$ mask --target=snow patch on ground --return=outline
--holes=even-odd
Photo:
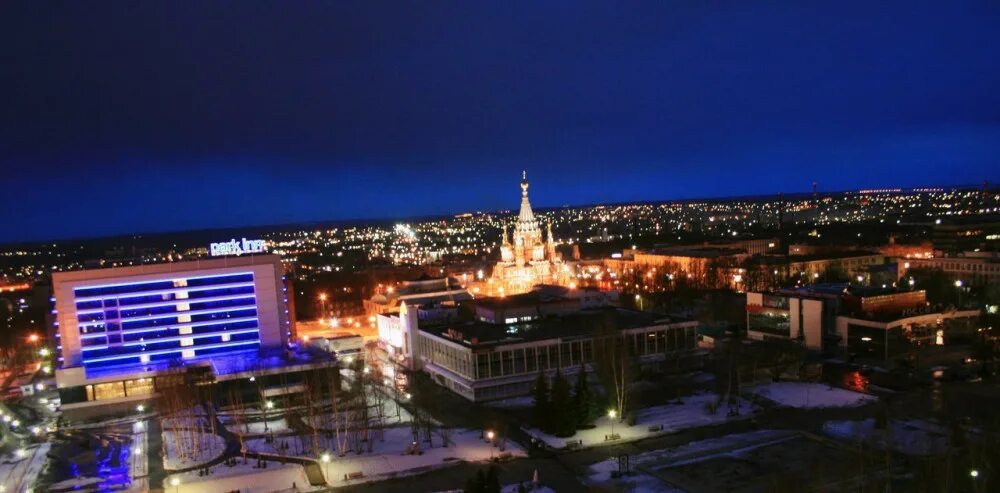
[[[226,420],[225,425],[228,430],[234,433],[254,434],[277,433],[288,432],[289,428],[286,420],[283,418],[271,418],[266,421],[266,427],[263,420],[257,421],[243,422],[242,426],[238,425],[235,419],[231,421]]]
[[[734,434],[716,438],[692,442],[675,448],[655,450],[636,455],[630,457],[631,474],[618,478],[612,478],[611,473],[618,470],[617,460],[613,458],[591,465],[583,482],[593,488],[620,491],[631,491],[673,493],[684,493],[682,490],[667,484],[643,470],[657,469],[726,455],[737,456],[744,452],[790,439],[796,436],[795,431],[779,430],[761,430],[751,432]]]
[[[488,407],[500,409],[520,409],[533,407],[534,403],[534,400],[532,396],[520,396],[522,397],[517,397],[494,401],[483,404]]]
[[[542,485],[535,487],[529,482],[525,482],[524,485],[527,491],[531,493],[555,493],[555,490]],[[509,485],[505,485],[501,487],[501,493],[517,493],[518,491],[519,484],[511,484]],[[436,493],[463,493],[462,489],[457,489],[455,490],[446,490]]]
[[[449,447],[442,447],[443,439],[439,430],[434,432],[433,447],[428,447],[421,436],[419,442],[423,455],[404,455],[405,450],[413,443],[411,427],[393,427],[384,429],[384,439],[373,438],[371,454],[348,453],[342,457],[334,456],[329,463],[319,463],[330,483],[336,486],[372,481],[393,477],[414,474],[455,464],[460,461],[473,462],[487,461],[504,453],[512,457],[526,457],[526,452],[510,440],[506,442],[502,451],[499,447],[500,443],[493,447],[482,438],[480,430],[453,429],[448,433]],[[252,451],[273,454],[282,454],[318,460],[317,456],[301,456],[295,454],[299,440],[307,444],[311,443],[311,436],[277,437],[271,444],[262,439],[247,440],[246,447]],[[344,477],[358,472],[362,473],[363,477],[344,481]],[[283,450],[280,446],[283,441],[289,443],[291,448]]]
[[[7,491],[24,491],[30,488],[35,482],[42,469],[47,461],[47,455],[51,446],[48,442],[40,445],[31,445],[24,448],[24,455],[20,456],[15,452],[0,457],[0,485],[5,486]]]
[[[799,408],[850,407],[863,405],[878,400],[875,396],[829,386],[825,384],[801,382],[776,382],[748,388],[748,392],[767,399],[780,406]]]
[[[165,450],[163,460],[164,470],[176,470],[194,467],[208,462],[222,455],[225,450],[225,442],[223,438],[217,435],[184,431],[162,431],[162,440]],[[182,452],[186,453],[183,457]]]
[[[738,415],[729,416],[729,406],[725,403],[720,403],[714,413],[709,412],[709,407],[720,399],[715,393],[700,393],[683,397],[673,403],[639,410],[636,414],[636,424],[630,427],[616,419],[613,426],[610,418],[603,416],[595,421],[595,428],[577,431],[573,437],[559,438],[534,428],[524,429],[529,435],[551,447],[562,448],[569,442],[580,440],[583,447],[637,440],[690,428],[720,424],[730,420],[749,418],[756,409],[748,402],[742,399],[737,400]],[[620,435],[620,439],[612,441],[605,440],[610,434],[614,433]]]
[[[281,464],[277,462],[269,462],[267,469],[255,469],[256,460],[250,460],[248,464],[243,464],[241,459],[235,467],[217,466],[212,469],[212,474],[208,476],[198,476],[197,471],[170,475],[164,480],[163,487],[165,492],[174,493],[220,493],[237,490],[241,493],[268,493],[291,489],[294,484],[298,491],[310,491],[317,488],[312,488],[301,465],[295,464]],[[176,479],[178,484],[174,486],[173,479]]]
[[[949,450],[949,430],[936,422],[921,420],[891,420],[890,425],[885,429],[875,429],[875,419],[866,419],[858,421],[828,421],[823,426],[823,432],[830,436],[856,442],[860,442],[872,447],[883,449],[888,445],[893,450],[903,454],[920,456],[944,454]]]

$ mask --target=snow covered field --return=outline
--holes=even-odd
[[[949,430],[936,422],[921,420],[891,420],[890,425],[885,429],[875,429],[875,419],[867,419],[858,421],[831,421],[824,423],[823,432],[830,436],[856,442],[861,442],[873,447],[884,449],[888,443],[892,450],[909,455],[927,455],[942,454],[948,452]]]
[[[271,432],[280,433],[289,431],[288,424],[284,418],[271,416],[266,422],[266,427],[264,421],[256,421],[248,422],[244,421],[240,427],[235,420],[229,420],[223,421],[227,429],[233,433],[256,434],[263,434]]]
[[[526,481],[525,486],[528,492],[533,493],[555,493],[555,490],[541,485],[539,487],[532,489],[532,484]],[[519,484],[512,484],[508,485],[501,486],[501,493],[517,493]],[[464,490],[447,490],[437,493],[462,493]]]
[[[833,387],[824,384],[800,382],[775,382],[748,388],[748,392],[769,400],[780,406],[786,406],[796,408],[853,407],[876,401],[877,397],[870,395]]]
[[[225,451],[225,443],[223,437],[206,433],[195,433],[183,431],[176,432],[172,431],[162,431],[162,442],[165,447],[166,453],[163,458],[164,470],[176,470],[198,466],[219,457]],[[181,451],[188,451],[190,456],[181,456]]]
[[[238,465],[233,467],[219,466],[213,467],[211,476],[199,477],[196,471],[168,476],[163,483],[164,491],[170,493],[220,493],[237,490],[241,493],[268,493],[290,489],[294,483],[298,490],[304,492],[320,488],[311,488],[302,466],[297,464],[282,464],[270,461],[267,469],[255,469],[256,460],[251,460],[247,465],[239,461]],[[173,481],[176,477],[178,484],[174,486]]]
[[[583,482],[592,488],[619,491],[627,491],[667,493],[683,493],[683,490],[666,484],[651,474],[644,473],[642,469],[657,469],[720,456],[737,456],[742,453],[761,447],[778,443],[794,438],[797,434],[793,431],[775,430],[761,430],[692,442],[675,448],[658,450],[631,456],[631,467],[633,474],[615,479],[610,477],[612,472],[618,469],[618,464],[614,458],[591,465]]]
[[[247,408],[247,415],[241,417],[242,426],[238,426],[236,414],[232,411],[219,412],[219,418],[229,431],[236,433],[241,432],[248,434],[281,433],[291,431],[284,416],[286,411],[281,409],[275,409],[267,412],[267,431],[262,419],[263,415],[259,410],[252,408]],[[381,402],[384,423],[386,426],[410,422],[412,418],[408,411],[391,399],[384,398]],[[317,414],[315,423],[333,423],[328,401],[317,403],[317,406],[325,406],[323,415]],[[369,412],[373,417],[376,413],[375,406],[379,404],[376,398],[370,396],[369,401],[370,408]],[[300,415],[304,421],[308,421],[305,409],[300,407],[292,410]],[[349,412],[343,408],[341,412]]]
[[[522,396],[488,402],[484,404],[487,407],[498,409],[523,409],[532,407],[534,404],[534,398],[531,396]]]
[[[616,420],[613,427],[614,433],[620,435],[620,439],[611,442],[605,441],[605,436],[612,433],[611,420],[604,415],[595,422],[596,427],[588,430],[578,430],[574,436],[566,438],[559,438],[545,433],[535,428],[529,428],[525,430],[528,434],[554,448],[564,448],[568,442],[581,440],[584,447],[609,443],[616,443],[641,439],[657,435],[671,433],[684,429],[719,424],[730,420],[743,419],[751,416],[755,410],[750,403],[742,399],[738,400],[739,414],[735,416],[728,416],[728,405],[721,403],[713,414],[708,411],[709,404],[718,400],[718,395],[711,393],[700,393],[679,398],[680,403],[649,407],[638,411],[636,415],[636,424],[632,427]]]
[[[24,455],[13,453],[0,457],[0,484],[5,487],[6,491],[17,492],[28,490],[35,482],[47,460],[47,455],[51,446],[48,442],[40,445],[32,445],[24,449]]]
[[[328,464],[320,463],[329,482],[334,485],[352,484],[423,472],[431,469],[443,467],[463,461],[471,462],[486,461],[503,453],[498,447],[493,448],[481,438],[478,430],[454,429],[450,431],[448,447],[443,447],[441,434],[435,431],[433,448],[421,442],[423,455],[404,455],[404,451],[413,442],[411,428],[407,427],[385,428],[385,440],[373,439],[373,454],[349,453],[342,457],[334,456]],[[300,439],[295,436],[277,439],[269,444],[263,439],[247,440],[247,447],[254,452],[277,454],[283,452],[277,447],[283,439],[289,441]],[[513,457],[521,457],[526,455],[525,451],[509,440],[503,450]],[[345,482],[344,477],[357,472],[363,473],[363,477]],[[305,456],[310,459],[317,460],[316,456]],[[305,437],[307,443],[311,438]],[[293,452],[296,447],[292,445]]]

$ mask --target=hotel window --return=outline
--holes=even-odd
[[[93,400],[97,401],[125,397],[123,382],[110,382],[88,386],[88,397],[93,397]]]
[[[152,378],[140,378],[142,379],[130,380],[125,381],[125,391],[128,396],[149,395],[153,393],[153,382]]]

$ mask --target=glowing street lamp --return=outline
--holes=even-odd
[[[494,443],[495,434],[493,430],[488,430],[486,436],[487,438],[490,443],[490,460],[493,460],[493,449],[495,442]]]
[[[146,407],[142,404],[138,404],[136,407],[136,411],[139,413],[140,413],[144,412],[145,408]]]
[[[175,477],[171,477],[170,484],[175,487],[175,493],[179,493],[179,486],[180,482],[179,478]]]
[[[265,405],[267,409],[273,409],[274,407],[274,402],[270,400],[266,401]]]
[[[331,457],[329,453],[323,453],[320,458],[322,463],[324,464],[324,473],[326,478],[329,483],[329,464],[331,460]]]
[[[326,317],[327,311],[326,307],[327,293],[320,293],[318,297],[321,303],[321,309],[320,320]]]
[[[617,411],[613,409],[612,409],[608,411],[608,416],[610,420],[611,424],[611,435],[614,435],[614,426],[615,420],[617,416]]]

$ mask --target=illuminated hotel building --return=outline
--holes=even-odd
[[[290,323],[280,261],[277,255],[257,255],[149,265],[53,273],[53,288],[55,303],[56,335],[62,362],[55,375],[65,409],[106,401],[110,404],[131,402],[148,398],[155,390],[156,374],[200,363],[211,363],[214,375],[242,371],[265,350],[287,347]]]

